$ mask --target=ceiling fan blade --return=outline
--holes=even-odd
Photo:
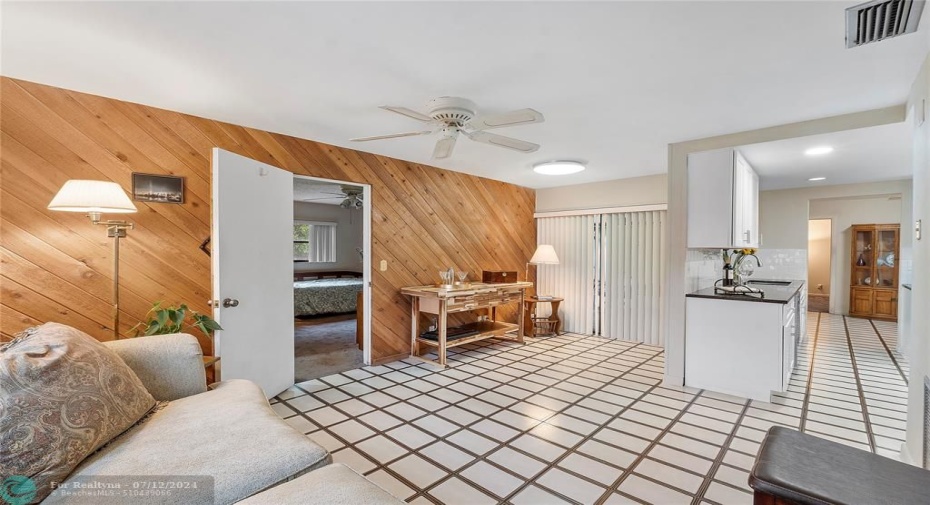
[[[526,108],[501,114],[486,116],[479,116],[470,120],[467,124],[471,129],[477,131],[502,127],[544,122],[544,116],[539,112],[530,108]]]
[[[318,198],[302,199],[298,201],[309,202],[323,200],[333,200],[338,199],[342,197],[342,195],[334,195],[336,196],[328,197],[320,197]]]
[[[465,133],[470,139],[479,142],[507,148],[526,153],[535,152],[541,147],[537,144],[513,138],[481,131]]]
[[[435,159],[444,159],[450,157],[454,148],[456,141],[456,135],[445,135],[436,142],[432,158]]]
[[[431,130],[423,130],[425,131],[410,132],[395,134],[355,138],[349,140],[359,142],[385,139],[405,137],[413,136],[426,135],[434,132]]]
[[[405,107],[391,106],[380,106],[379,108],[399,114],[406,116],[410,118],[426,122],[434,120],[430,117],[421,113]]]

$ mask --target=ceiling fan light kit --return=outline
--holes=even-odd
[[[305,199],[299,200],[305,202],[312,202],[320,200],[331,200],[335,197],[340,197],[345,198],[338,204],[341,208],[350,209],[359,209],[364,206],[363,193],[363,189],[359,187],[344,184],[339,187],[339,192],[322,192],[326,194],[333,195],[332,197],[325,197]]]
[[[586,167],[585,164],[579,161],[569,160],[555,160],[534,164],[533,169],[536,173],[547,175],[564,175],[576,173],[583,171]]]
[[[357,142],[426,135],[437,133],[441,134],[434,148],[433,159],[445,159],[450,157],[458,137],[462,135],[474,141],[527,153],[536,152],[540,145],[529,142],[484,131],[502,127],[545,122],[543,115],[534,109],[521,109],[501,114],[478,116],[476,104],[468,99],[456,97],[441,97],[430,100],[427,104],[428,113],[424,114],[405,107],[395,106],[381,106],[381,108],[428,124],[432,129],[393,134],[350,139]]]

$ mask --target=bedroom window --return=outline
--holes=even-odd
[[[323,263],[336,262],[336,223],[297,221],[294,225],[293,239],[294,243],[294,262],[300,262]]]

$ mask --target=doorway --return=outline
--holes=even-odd
[[[830,303],[831,283],[832,219],[810,219],[808,229],[808,310],[814,312],[829,312]]]
[[[365,365],[363,331],[365,239],[364,210],[366,203],[364,187],[357,184],[294,176],[294,353],[295,357],[294,382],[298,383],[361,367]]]
[[[295,237],[294,187],[296,177],[337,186],[350,185],[362,191],[349,201],[357,208],[352,215],[353,224],[360,219],[363,233],[361,250],[352,252],[362,258],[361,265],[352,271],[361,273],[361,296],[356,292],[356,310],[361,306],[359,320],[364,363],[370,363],[371,357],[371,264],[369,252],[371,245],[371,206],[352,202],[370,202],[371,185],[298,176],[289,171],[215,147],[212,153],[212,223],[211,244],[213,317],[223,327],[214,335],[214,349],[219,361],[215,364],[217,380],[246,379],[259,384],[269,399],[295,383],[295,249],[306,250],[309,258],[310,239],[303,240],[308,245],[297,247]],[[336,241],[332,230],[326,230],[325,221],[319,221],[320,228],[312,232],[326,236],[315,242],[320,246],[319,258],[324,258],[328,238]],[[344,194],[339,203],[350,198]]]

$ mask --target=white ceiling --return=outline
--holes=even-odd
[[[911,135],[909,123],[902,122],[894,124],[784,140],[740,147],[739,149],[760,176],[760,187],[765,190],[868,182],[909,178],[913,172],[911,161]],[[835,150],[828,154],[817,156],[808,156],[803,153],[807,148],[831,145]],[[827,177],[824,181],[808,182],[811,177]]]
[[[666,172],[669,143],[903,103],[929,42],[926,12],[920,32],[851,50],[844,47],[844,9],[857,1],[777,2],[686,2],[271,2],[111,2],[89,3],[4,2],[2,8],[2,71],[4,75],[166,108],[535,187],[557,186]],[[428,99],[444,94],[472,98],[486,114],[531,106],[545,114],[546,123],[494,130],[543,145],[537,153],[524,154],[472,142],[460,142],[452,159],[433,163],[430,159],[434,138],[418,137],[354,144],[348,138],[415,130],[419,123],[376,108],[383,103],[421,109]],[[529,167],[536,162],[557,158],[586,159],[590,169],[575,175],[558,177],[535,175]]]

